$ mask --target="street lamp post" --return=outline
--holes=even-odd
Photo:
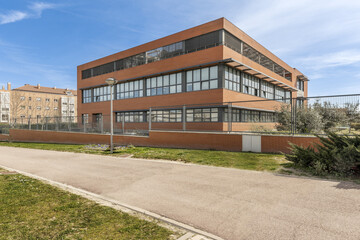
[[[109,78],[104,81],[110,86],[110,126],[111,130],[110,135],[110,152],[112,155],[113,151],[113,87],[117,82],[117,80],[113,78]]]

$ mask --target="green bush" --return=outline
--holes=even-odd
[[[345,177],[356,175],[360,175],[360,135],[351,136],[343,135],[338,135],[334,133],[328,133],[327,137],[316,136],[320,139],[321,144],[315,144],[306,148],[292,144],[291,145],[291,154],[285,154],[286,159],[292,162],[297,166],[311,170],[318,175],[325,175],[330,174]]]
[[[356,130],[360,130],[360,123],[352,123],[350,124],[351,128],[354,128]]]

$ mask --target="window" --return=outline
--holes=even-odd
[[[37,119],[40,119],[41,117],[41,115],[37,115]]]
[[[232,108],[231,111],[231,116],[232,122],[240,122],[241,120],[241,111],[240,109],[236,109]],[[230,109],[226,108],[224,110],[224,116],[223,114],[224,118],[223,117],[224,121],[224,122],[228,122],[228,116],[229,110]]]
[[[28,109],[31,110],[33,108],[30,106],[28,106]]]
[[[135,55],[131,56],[108,63],[88,69],[82,71],[82,79],[84,79],[104,74],[111,72],[133,67],[173,57],[187,53],[196,51],[208,48],[217,46],[221,44],[221,30],[220,30],[194,37],[190,39],[165,46]]]
[[[54,107],[54,110],[58,110],[58,107]]]
[[[94,95],[93,102],[97,102],[108,101],[110,100],[110,86],[104,86],[102,87],[94,88]]]
[[[285,90],[283,88],[279,87],[276,86],[275,89],[275,100],[280,101],[284,101],[285,99]]]
[[[120,112],[116,113],[116,122],[123,122],[121,121],[128,122],[144,122],[145,118],[144,117],[145,112],[143,111],[140,111],[136,112]]]
[[[248,94],[256,96],[260,96],[259,91],[259,79],[251,75],[244,73],[243,74],[243,91],[241,92]]]
[[[297,81],[297,88],[302,91],[304,91],[304,81],[299,79]]]
[[[89,89],[86,89],[88,90],[82,90],[82,102],[85,103],[90,103],[91,101],[92,96],[91,95],[91,91],[93,90]],[[58,99],[54,99],[54,101],[56,100]]]
[[[151,96],[169,94],[182,92],[182,73],[177,73],[175,74],[165,75],[146,79],[146,88],[147,96]]]
[[[58,99],[54,99],[54,102],[57,103],[58,101]]]
[[[260,118],[260,113],[259,111],[247,110],[241,110],[241,122],[259,122]]]
[[[48,98],[45,99],[46,102],[50,102],[50,99]]]
[[[274,85],[268,82],[264,81],[262,81],[261,84],[261,97],[269,99],[274,99]]]
[[[151,112],[152,118],[152,122],[182,122],[182,110],[155,110]],[[149,115],[149,112],[148,113]]]
[[[183,42],[180,42],[162,47],[149,51],[146,52],[146,57],[147,63],[149,63],[172,57],[182,54],[182,53],[184,50]]]
[[[44,109],[49,110],[50,110],[50,106],[49,108],[48,106]]]
[[[41,110],[41,106],[37,106],[37,110]]]
[[[189,122],[218,122],[218,108],[200,108],[198,109],[187,109],[186,112],[186,121]]]
[[[25,98],[26,97],[22,96],[20,98],[21,101],[25,100]]]
[[[21,115],[20,118],[23,119],[25,118],[25,115]]]
[[[41,101],[41,99],[42,98],[38,97],[37,96],[36,101]]]
[[[23,106],[20,106],[20,109],[23,110],[25,109],[25,106],[21,105]]]
[[[9,119],[9,115],[7,114],[2,114],[2,121],[8,121]]]
[[[33,99],[30,97],[27,99],[30,101]]]
[[[134,81],[122,83],[116,85],[117,91],[117,96],[116,94],[117,99],[123,99],[132,98],[143,97],[143,80],[136,80],[138,81]]]
[[[218,88],[218,66],[212,66],[214,67],[200,68],[202,69],[191,70],[186,72],[186,87],[188,92],[193,91],[205,90]]]
[[[275,122],[275,113],[271,112],[260,112],[260,122]]]
[[[241,92],[240,86],[241,72],[237,70],[226,66],[225,69],[225,88],[231,90],[239,92]]]
[[[225,32],[225,41],[224,45],[243,55],[253,61],[274,72],[282,77],[286,78],[287,80],[292,81],[292,74],[288,71],[267,57],[259,52],[255,49],[249,45],[239,39],[230,33],[226,31]]]

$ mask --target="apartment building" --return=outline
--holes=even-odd
[[[6,91],[4,85],[0,91],[0,123],[8,123],[10,120],[10,95],[11,85],[9,82],[7,85],[7,89]]]
[[[46,87],[39,86],[41,84],[33,85],[25,84],[24,86],[11,90],[10,100],[11,102],[11,119],[17,119],[17,122],[22,121],[26,121],[30,118],[39,121],[51,118],[57,117],[59,121],[66,122],[70,121],[75,123],[77,114],[77,93],[75,90]]]
[[[287,64],[226,19],[221,18],[156,40],[130,49],[83,64],[77,67],[78,104],[78,113],[88,120],[97,121],[104,115],[110,115],[110,89],[105,82],[106,78],[114,77],[118,82],[114,87],[114,113],[117,124],[123,123],[132,124],[146,128],[150,125],[154,128],[179,129],[184,128],[184,121],[187,129],[202,130],[216,130],[225,131],[229,130],[229,123],[231,118],[231,131],[251,130],[254,126],[274,127],[276,119],[275,110],[283,104],[289,104],[292,97],[306,97],[308,90],[308,79],[304,74]]]

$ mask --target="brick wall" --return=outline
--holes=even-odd
[[[242,151],[243,147],[243,135],[239,134],[216,133],[202,132],[187,132],[165,131],[151,131],[149,136],[126,136],[114,135],[114,143],[117,145],[126,145],[160,147],[182,148],[195,149],[208,149],[230,151]],[[10,138],[12,141],[35,142],[61,143],[78,144],[109,144],[110,139],[109,135],[82,133],[60,132],[54,132],[30,130],[10,129]],[[306,136],[302,137],[294,136],[283,136],[279,135],[273,136],[267,136],[263,135],[261,138],[261,152],[267,153],[278,152],[289,153],[289,142],[299,145],[306,146],[315,143],[319,143],[319,140],[315,137]],[[2,136],[8,135],[0,135],[0,141]],[[4,140],[8,140],[5,136]]]

